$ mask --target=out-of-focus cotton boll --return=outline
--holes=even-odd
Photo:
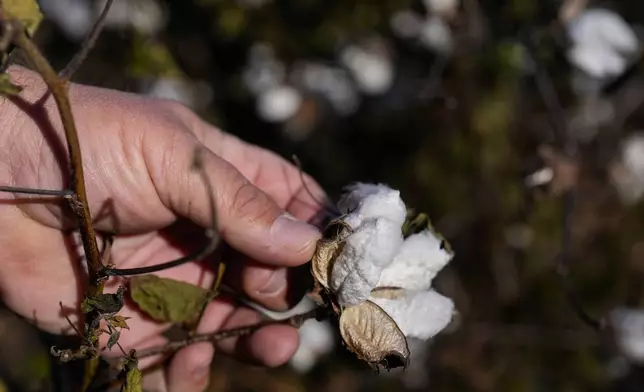
[[[306,320],[299,329],[300,344],[296,352],[289,362],[290,366],[300,373],[307,373],[316,365],[318,361],[333,350],[335,343],[334,331],[329,322],[319,322],[315,320]]]
[[[236,3],[242,7],[249,9],[258,9],[271,2],[271,0],[237,0]]]
[[[195,82],[174,78],[162,78],[154,81],[147,90],[147,95],[151,97],[172,100],[179,102],[194,110],[200,110],[207,106],[212,102],[213,96],[213,92],[211,87],[205,83]]]
[[[371,51],[356,45],[352,45],[343,50],[340,57],[342,62],[350,71],[359,89],[365,93],[371,95],[377,95],[382,94],[389,90],[393,83],[394,77],[394,68],[391,60],[384,51]]]
[[[582,12],[567,24],[567,31],[573,44],[568,52],[568,57],[572,64],[591,76],[597,78],[605,78],[619,75],[624,72],[628,64],[639,49],[639,40],[633,29],[617,14],[609,10],[603,9],[589,9]]]
[[[615,334],[618,346],[622,354],[627,358],[632,361],[640,364],[644,363],[644,310],[640,309],[620,308],[616,308],[610,314],[610,318]]]
[[[621,149],[621,153],[617,162],[611,167],[611,178],[612,182],[617,189],[623,202],[627,204],[633,203],[640,199],[644,193],[644,133],[637,133],[624,140]]]
[[[105,21],[106,27],[109,27],[118,29],[133,28],[139,32],[148,35],[154,35],[161,31],[165,26],[167,22],[166,16],[160,4],[155,0],[114,0],[114,1]],[[105,0],[95,3],[99,13],[103,8],[105,4]]]
[[[408,10],[403,10],[395,13],[390,19],[390,26],[394,34],[402,38],[408,39],[417,37],[419,34],[423,23],[423,19],[420,16],[413,12]]]
[[[360,102],[359,96],[347,72],[342,69],[317,63],[303,62],[295,66],[292,75],[293,82],[312,92],[317,93],[325,97],[331,104],[338,114],[343,115],[350,115],[356,111]]]
[[[42,11],[47,18],[55,23],[69,39],[76,41],[82,41],[92,27],[95,17],[89,0],[40,0],[39,3]]]
[[[283,83],[286,77],[286,69],[283,63],[276,59],[272,48],[265,44],[260,43],[253,46],[249,51],[247,67],[243,72],[243,82],[247,89],[256,95],[271,88],[275,88]]]
[[[431,13],[444,14],[449,14],[454,12],[459,5],[459,0],[423,0],[423,3],[428,11]]]
[[[261,93],[257,99],[257,111],[260,117],[266,121],[271,122],[283,122],[294,116],[299,109],[302,102],[302,96],[295,88],[285,85],[281,85],[267,90]]]
[[[422,45],[431,50],[439,53],[446,54],[451,52],[453,45],[453,39],[451,30],[448,24],[441,18],[437,16],[431,16],[426,19],[421,28],[419,38]]]

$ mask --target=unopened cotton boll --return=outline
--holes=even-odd
[[[261,93],[257,99],[257,110],[260,117],[269,122],[283,122],[287,120],[297,113],[302,102],[302,98],[299,92],[291,86],[281,85],[267,90]]]
[[[568,34],[572,42],[572,46],[568,52],[568,57],[572,64],[593,77],[604,78],[618,75],[624,72],[629,62],[638,51],[640,45],[639,40],[633,29],[617,14],[605,9],[589,9],[582,12],[575,18],[571,19],[567,26]]]

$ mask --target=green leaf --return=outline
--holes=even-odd
[[[178,323],[189,323],[194,321],[199,315],[204,304],[209,298],[209,292],[197,286],[187,283],[167,278],[163,278],[153,275],[134,276],[130,281],[131,296],[134,301],[139,307],[143,311],[156,321]]]
[[[2,3],[4,9],[10,16],[19,20],[25,27],[27,32],[31,37],[35,33],[39,25],[43,18],[43,15],[36,0],[3,0]]]
[[[13,96],[18,94],[22,91],[22,87],[14,84],[11,80],[8,74],[4,73],[0,73],[0,94],[5,95]]]
[[[138,34],[134,36],[132,47],[131,60],[129,66],[129,74],[135,77],[176,78],[180,78],[184,76],[167,46],[162,43],[149,39]]]

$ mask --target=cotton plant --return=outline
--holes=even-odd
[[[432,289],[432,281],[439,271],[447,265],[454,256],[445,241],[433,231],[429,222],[421,215],[411,219],[399,192],[385,185],[358,183],[348,187],[338,203],[338,208],[343,215],[331,222],[318,243],[311,267],[320,301],[332,308],[339,317],[338,322],[343,342],[359,358],[375,366],[381,365],[388,369],[408,365],[410,354],[407,338],[426,340],[436,335],[449,324],[455,312],[453,301]]]
[[[639,53],[640,49],[639,39],[632,27],[618,14],[607,9],[595,8],[588,8],[566,22],[566,27],[571,43],[567,55],[572,64],[591,78],[603,79],[620,76],[635,59]]]

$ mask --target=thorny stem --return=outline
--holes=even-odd
[[[89,34],[86,37],[81,47],[81,50],[77,53],[63,70],[58,74],[61,78],[69,80],[78,70],[95,44],[104,27],[107,15],[112,5],[113,0],[107,0],[105,5],[102,11]]]
[[[171,342],[163,346],[154,347],[138,351],[135,357],[141,358],[173,352],[190,345],[202,342],[214,342],[226,339],[232,337],[241,337],[250,335],[260,329],[267,326],[274,325],[287,325],[298,328],[306,321],[314,318],[319,321],[324,319],[328,316],[325,308],[320,307],[304,313],[293,316],[283,320],[267,320],[252,325],[246,326],[204,334],[196,334],[184,340]]]

